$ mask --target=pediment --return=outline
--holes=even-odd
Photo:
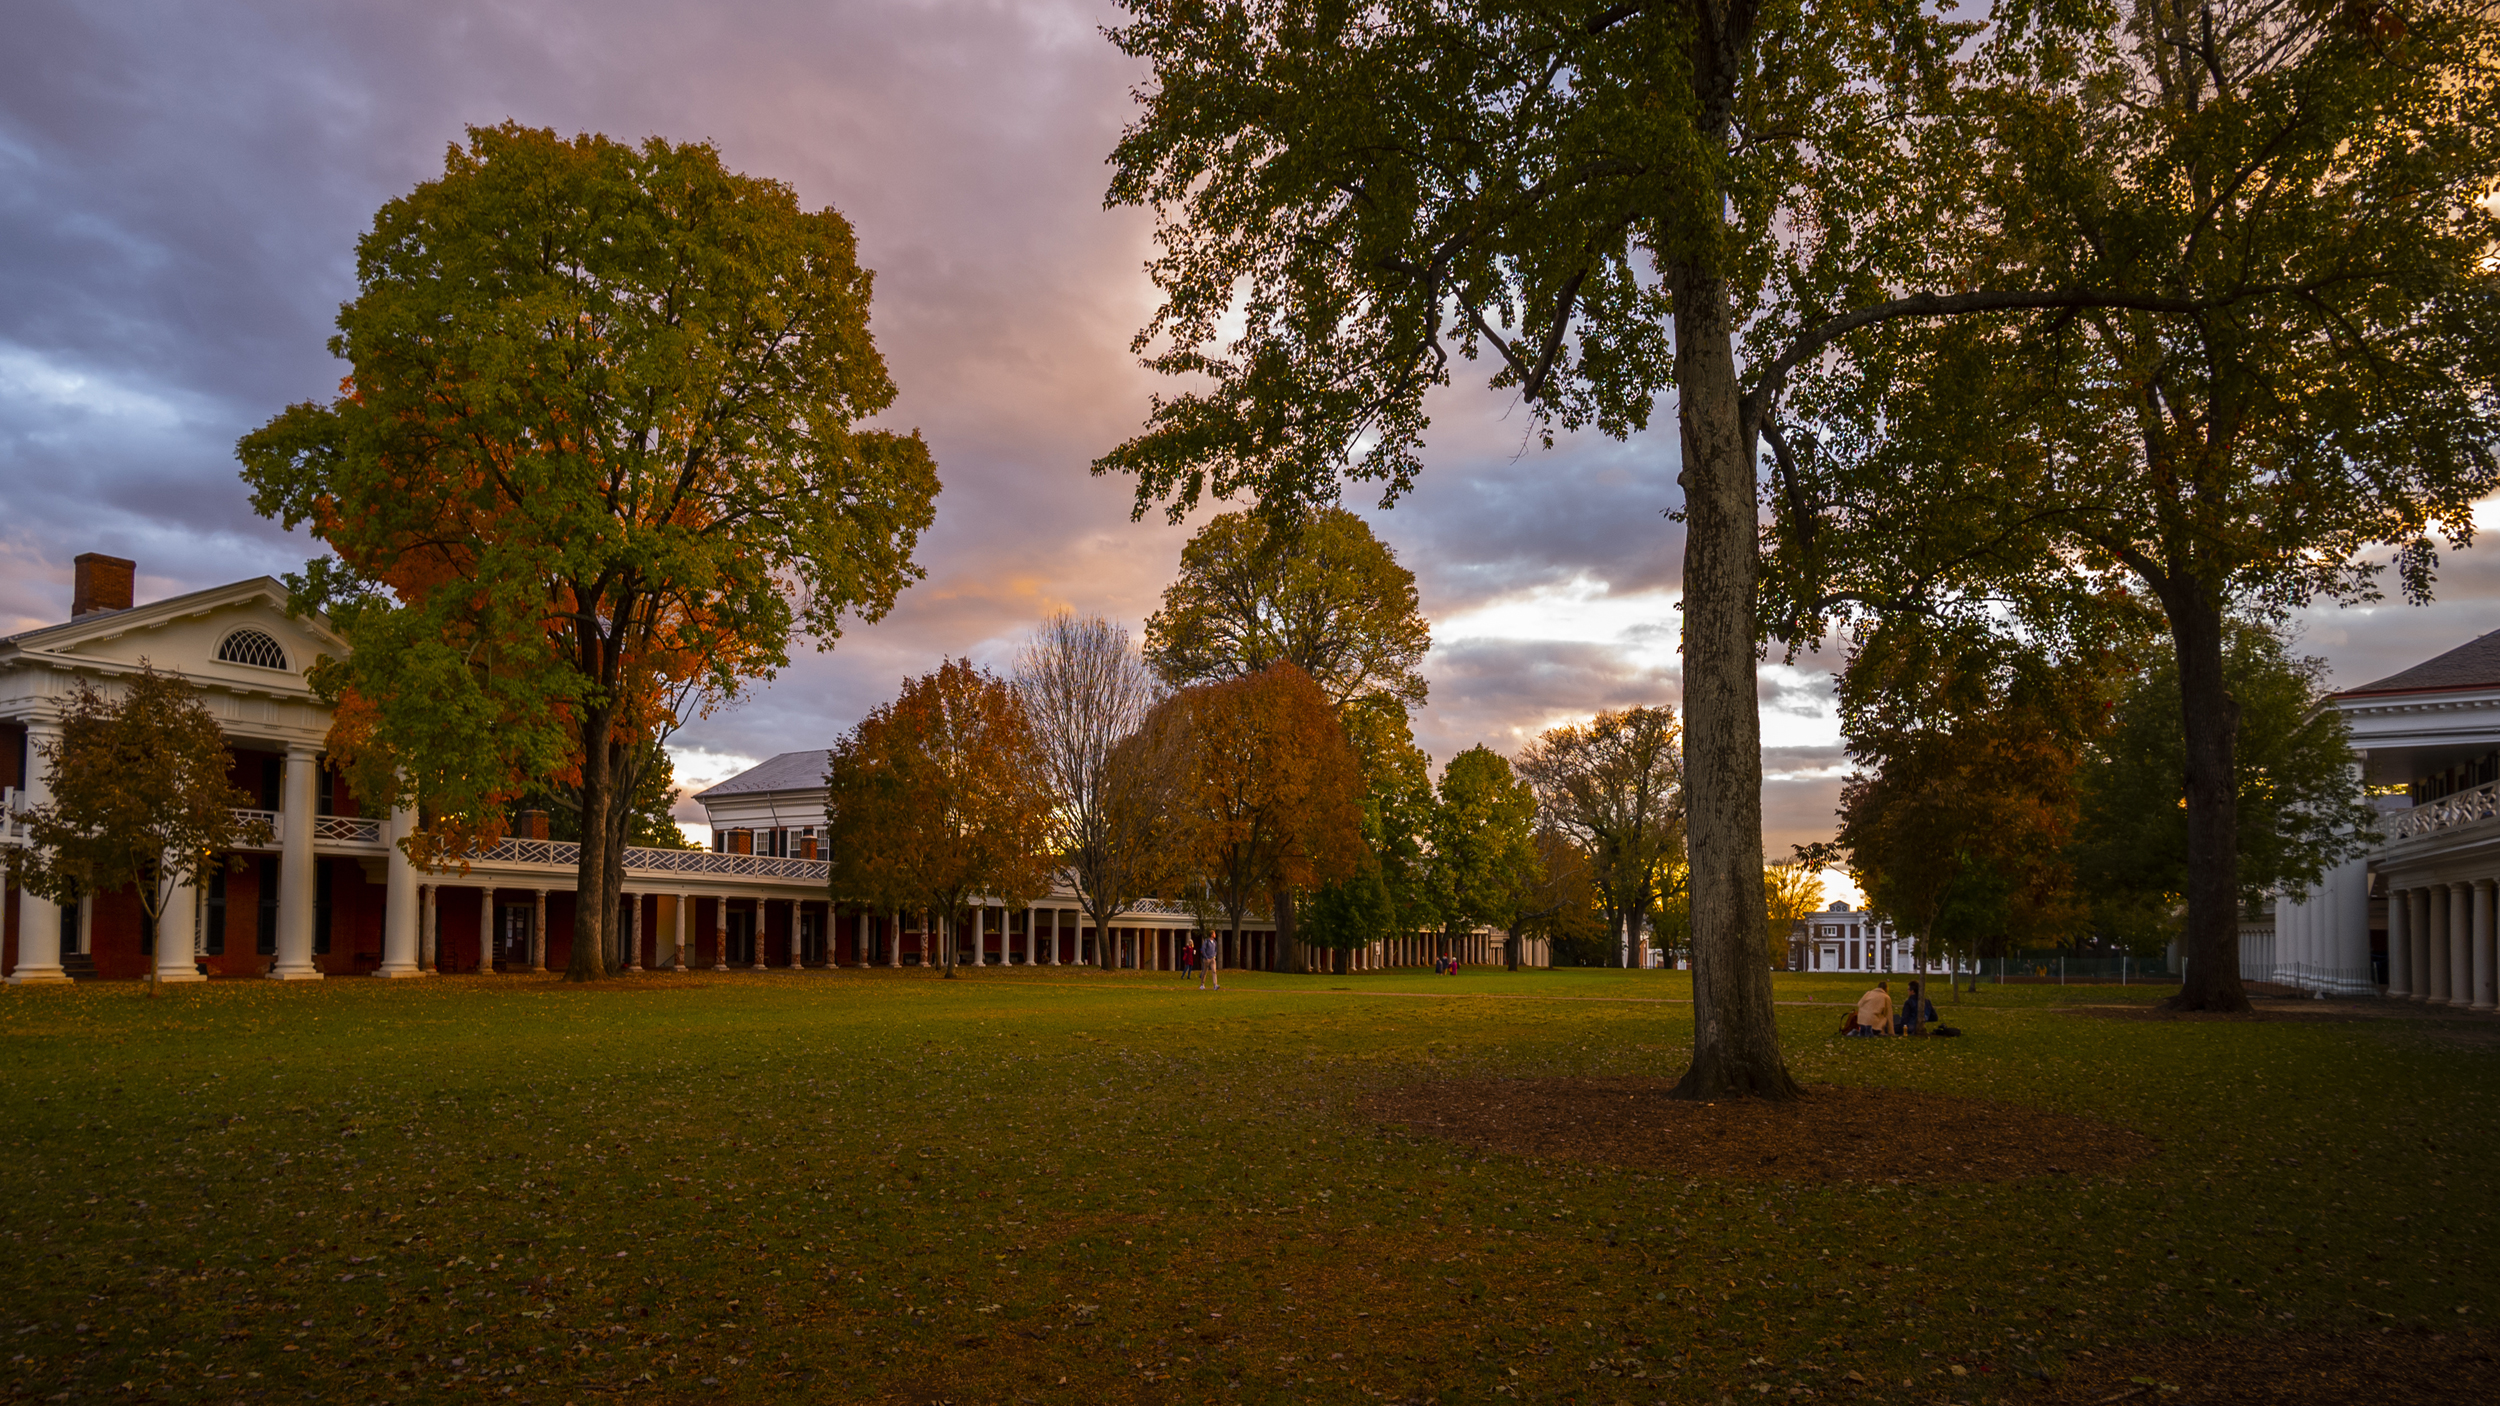
[[[127,673],[146,663],[161,672],[178,673],[214,691],[310,697],[305,672],[319,656],[345,654],[346,643],[317,619],[288,616],[284,585],[266,577],[79,619],[22,634],[9,641],[23,662],[43,661],[78,672]]]

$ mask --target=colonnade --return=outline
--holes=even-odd
[[[278,980],[319,980],[325,977],[314,957],[317,852],[315,848],[317,749],[308,743],[289,743],[284,749],[276,827],[280,861],[275,958],[268,975]],[[21,888],[17,890],[19,957],[7,980],[24,985],[68,981],[62,962],[64,926],[77,920],[53,902]],[[156,925],[164,939],[156,942],[155,975],[160,982],[200,982],[198,937],[203,904],[197,884],[175,886]],[[395,844],[389,844],[388,894],[386,898],[384,976],[415,976],[413,936],[414,871]],[[29,810],[50,801],[45,767],[30,767],[18,802]],[[26,726],[30,757],[60,739],[58,724],[30,721]],[[386,844],[404,834],[414,818],[405,811],[393,815],[385,830]],[[400,963],[393,965],[392,932],[401,935]]]
[[[2335,995],[2369,995],[2378,992],[2372,957],[2369,879],[2366,860],[2356,857],[2328,873],[2317,889],[2295,900],[2277,900],[2271,969],[2258,975],[2299,990]]]
[[[2389,889],[2389,996],[2479,1011],[2496,1009],[2495,975],[2494,878],[2482,878]]]

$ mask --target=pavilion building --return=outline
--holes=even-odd
[[[332,715],[305,678],[311,664],[348,646],[320,617],[289,615],[286,587],[267,576],[137,605],[133,562],[91,553],[78,558],[70,619],[0,640],[0,845],[27,843],[20,812],[48,800],[44,752],[81,684],[111,693],[145,666],[192,682],[229,740],[230,778],[272,832],[266,847],[228,856],[200,886],[175,890],[155,924],[131,892],[98,893],[61,906],[11,884],[0,898],[0,970],[18,984],[151,975],[168,982],[257,975],[288,980],[563,968],[570,960],[578,846],[550,837],[544,815],[523,815],[515,834],[437,874],[420,871],[397,844],[415,824],[413,814],[369,815],[323,755]],[[628,848],[621,919],[632,967],[758,969],[929,962],[941,950],[926,914],[870,912],[830,901],[824,845],[824,750],[784,753],[701,794],[715,835],[713,849]],[[1133,905],[1099,934],[1067,882],[1020,910],[985,901],[960,953],[973,964],[1097,962],[1107,950],[1115,967],[1174,970],[1200,925],[1182,906],[1152,901]],[[1271,968],[1279,957],[1274,923],[1261,919],[1220,935],[1226,964]],[[1428,961],[1421,939],[1351,954],[1354,969]],[[1460,935],[1467,961],[1499,961],[1497,934]]]
[[[2370,852],[2332,871],[2317,891],[2275,907],[2270,977],[2321,995],[2373,994],[2484,1011],[2495,1009],[2494,887],[2500,872],[2500,630],[2394,674],[2332,696],[2331,704],[2342,713],[2380,813],[2378,838]]]
[[[285,586],[265,577],[136,605],[132,562],[91,553],[77,558],[70,620],[0,639],[0,845],[26,843],[19,811],[48,800],[42,754],[81,683],[111,693],[144,665],[193,682],[229,740],[230,779],[270,825],[269,846],[229,857],[202,886],[173,891],[160,923],[149,924],[135,894],[101,893],[61,906],[10,885],[0,923],[0,967],[14,983],[56,982],[83,976],[194,981],[216,974],[297,980],[356,975],[392,977],[565,966],[570,954],[577,846],[549,839],[542,820],[445,873],[421,873],[396,845],[414,823],[412,814],[368,815],[322,755],[332,716],[305,679],[317,657],[345,654],[345,642],[319,618],[289,615]],[[811,955],[804,938],[833,931],[822,860],[634,847],[626,853],[623,919],[636,965],[722,966],[733,930],[751,939],[735,955],[780,966],[828,960],[821,942]]]

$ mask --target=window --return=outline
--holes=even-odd
[[[313,951],[316,955],[327,955],[331,948],[333,877],[333,868],[330,863],[316,860],[314,864],[316,881],[315,892]]]
[[[255,951],[259,955],[274,955],[277,949],[279,860],[276,856],[259,856]]]
[[[289,668],[284,650],[274,638],[259,629],[245,627],[232,632],[220,643],[215,656],[219,661],[283,671]]]
[[[204,947],[207,955],[222,956],[225,948],[227,864],[221,859],[211,867],[205,894]]]

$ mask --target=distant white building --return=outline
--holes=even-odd
[[[1790,970],[1883,973],[1944,972],[1945,964],[1940,960],[1919,963],[1915,939],[1900,934],[1890,921],[1836,899],[1828,908],[1795,923],[1790,931]]]

